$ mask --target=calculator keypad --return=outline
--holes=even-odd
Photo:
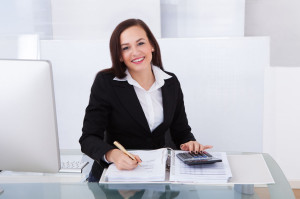
[[[189,165],[202,164],[208,164],[217,162],[221,162],[223,160],[215,158],[210,154],[207,152],[205,151],[201,153],[196,153],[198,154],[191,152],[187,153],[187,152],[177,154],[177,157],[185,163]]]

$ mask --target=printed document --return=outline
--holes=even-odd
[[[141,158],[142,162],[141,165],[137,166],[134,170],[118,170],[115,164],[111,164],[107,170],[105,174],[105,180],[108,181],[112,182],[117,181],[138,182],[143,181],[165,181],[165,172],[166,168],[167,152],[168,152],[166,148],[161,148],[163,149],[151,150],[140,150],[128,151],[132,154],[137,155]]]
[[[132,170],[118,170],[114,164],[111,164],[104,174],[105,176],[104,178],[106,182],[153,182],[157,181],[162,182],[181,182],[214,183],[226,183],[232,176],[227,157],[225,152],[211,152],[211,156],[212,155],[217,158],[222,159],[222,162],[212,163],[214,164],[191,165],[187,165],[182,162],[176,155],[178,153],[182,153],[182,151],[176,151],[172,150],[170,157],[171,161],[170,170],[170,175],[168,179],[166,179],[166,165],[168,154],[168,150],[165,148],[161,149],[153,150],[138,150],[130,151],[130,153],[137,155],[142,159],[141,165]]]
[[[223,152],[210,152],[211,155],[217,158],[222,159],[222,162],[218,162],[211,164],[192,165],[188,165],[182,162],[175,154],[182,153],[182,151],[171,151],[173,152],[171,160],[170,175],[170,181],[184,182],[211,183],[223,183],[228,181],[232,176],[232,175],[225,151]]]

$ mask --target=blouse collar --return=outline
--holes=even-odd
[[[149,92],[156,90],[160,88],[164,85],[166,79],[168,79],[172,77],[160,69],[159,67],[152,65],[152,69],[155,79],[155,81],[151,87],[148,91]],[[127,81],[129,84],[141,89],[145,90],[145,89],[141,87],[137,81],[133,79],[128,70],[127,68],[125,72],[126,76],[124,78],[120,78],[116,77],[112,80],[121,81]]]

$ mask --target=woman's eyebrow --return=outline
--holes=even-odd
[[[138,39],[136,42],[138,42],[142,40],[146,40],[143,38]]]
[[[142,40],[146,40],[143,38],[141,38],[137,40],[136,43]],[[125,45],[129,45],[129,43],[125,43],[121,44],[121,46]]]
[[[123,43],[125,44],[121,44],[121,46],[126,45],[130,45],[127,43]]]

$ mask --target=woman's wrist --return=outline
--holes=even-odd
[[[117,149],[112,149],[108,151],[105,155],[106,160],[110,162],[114,162],[114,154],[118,151],[120,150]]]

